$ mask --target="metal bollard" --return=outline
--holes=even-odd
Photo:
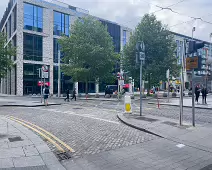
[[[125,113],[132,113],[131,101],[131,97],[129,95],[125,95]]]

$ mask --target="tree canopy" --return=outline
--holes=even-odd
[[[63,58],[64,64],[62,69],[66,75],[72,76],[74,81],[80,81],[84,82],[93,81],[97,79],[108,79],[108,77],[112,76],[112,72],[115,64],[118,59],[118,55],[114,51],[114,47],[113,43],[112,38],[109,34],[106,26],[102,25],[102,23],[94,18],[89,16],[90,17],[86,17],[79,19],[78,18],[72,26],[70,38],[65,36],[61,38],[59,42],[61,46],[62,51],[65,57]]]
[[[161,22],[157,20],[155,16],[153,15],[146,14],[142,19],[131,36],[129,42],[124,49],[124,60],[123,62],[124,70],[129,72],[130,76],[134,77],[135,81],[139,79],[139,66],[136,65],[136,61],[135,57],[136,51],[136,42],[143,41],[145,45],[145,55],[146,53],[145,63],[143,67],[144,71],[144,76],[151,75],[151,79],[152,85],[158,85],[160,80],[166,80],[166,71],[170,68],[170,72],[173,76],[177,76],[179,73],[179,68],[177,65],[177,60],[174,55],[176,47],[171,32]]]
[[[16,48],[12,47],[11,43],[6,44],[7,42],[6,36],[1,32],[0,35],[0,79],[5,77],[7,73],[7,70],[11,68],[13,64],[12,60],[9,58],[14,55],[15,55],[15,49]],[[4,46],[6,45],[6,47]]]

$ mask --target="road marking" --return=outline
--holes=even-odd
[[[179,147],[177,148],[182,148],[186,146],[183,144],[179,144],[175,146]]]
[[[66,148],[71,152],[74,152],[74,150],[69,146],[54,135],[42,128],[34,124],[24,120],[11,116],[13,118],[20,121],[28,124],[35,127],[40,130],[44,132],[50,136],[56,141],[58,142]]]
[[[97,115],[83,114],[78,114],[73,112],[67,111],[61,111],[54,109],[56,110],[51,109],[51,111],[58,113],[66,113],[72,115],[76,115],[77,116],[89,118],[102,121],[110,123],[119,124],[121,123],[118,122],[109,120],[95,117]],[[50,111],[48,109],[44,109],[36,108],[37,109],[46,111]],[[89,110],[91,109],[86,109]]]
[[[54,141],[43,133],[29,125],[27,125],[27,124],[15,119],[15,118],[11,116],[10,119],[15,121],[32,130],[36,132],[47,140],[55,146],[56,146],[59,151],[63,153],[66,151],[59,145]]]

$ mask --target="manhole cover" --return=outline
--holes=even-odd
[[[154,122],[158,120],[158,119],[149,118],[145,117],[137,117],[136,119],[142,120],[150,122]]]
[[[212,170],[212,164],[209,165],[199,170]]]
[[[24,140],[20,137],[11,137],[13,138],[9,138],[7,139],[11,142],[22,141]]]

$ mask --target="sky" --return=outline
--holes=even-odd
[[[178,14],[171,12],[170,10],[164,9],[155,13],[156,17],[164,24],[168,25],[168,28],[172,31],[189,36],[191,36],[192,29],[195,25],[196,30],[193,37],[206,41],[210,41],[210,33],[212,33],[212,13],[211,9],[212,5],[212,0],[59,0],[62,2],[67,3],[74,6],[89,10],[89,14],[112,21],[116,22],[120,24],[128,27],[134,29],[141,20],[143,15],[147,13],[151,13],[161,9],[157,5],[164,8],[173,5],[169,8],[178,13]],[[3,12],[6,8],[8,0],[0,0],[0,18],[2,18]],[[206,22],[199,20],[195,20],[190,17],[198,18],[202,18]],[[187,23],[179,24],[183,22]]]

